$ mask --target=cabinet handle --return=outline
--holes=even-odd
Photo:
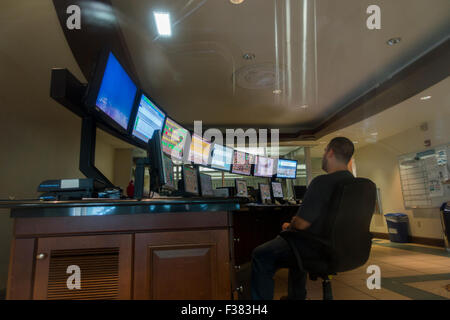
[[[44,260],[47,256],[47,254],[43,253],[41,253],[37,255],[36,258],[38,260]]]
[[[234,238],[233,240],[236,242],[240,242],[240,238]]]

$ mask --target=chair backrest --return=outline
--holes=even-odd
[[[375,209],[376,195],[376,185],[370,180],[363,178],[356,178],[349,181],[346,181],[338,185],[335,190],[330,203],[330,216],[328,220],[328,226],[330,229],[330,240],[334,253],[334,265],[333,269],[337,272],[349,271],[365,264],[369,257],[370,253],[372,236],[370,232],[370,223]]]

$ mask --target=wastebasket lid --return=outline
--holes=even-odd
[[[407,216],[407,214],[401,213],[390,213],[383,215],[386,217],[403,217]]]

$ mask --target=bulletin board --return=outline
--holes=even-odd
[[[450,201],[450,178],[449,174],[450,170],[449,163],[450,145],[441,146],[421,152],[404,155],[398,157],[401,183],[404,203],[405,208],[433,208],[440,207],[443,202]]]

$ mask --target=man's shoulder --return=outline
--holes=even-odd
[[[314,178],[314,179],[311,181],[316,183],[329,182],[331,179],[332,181],[337,180],[344,180],[354,178],[353,174],[349,171],[340,171],[332,173],[320,175]]]

